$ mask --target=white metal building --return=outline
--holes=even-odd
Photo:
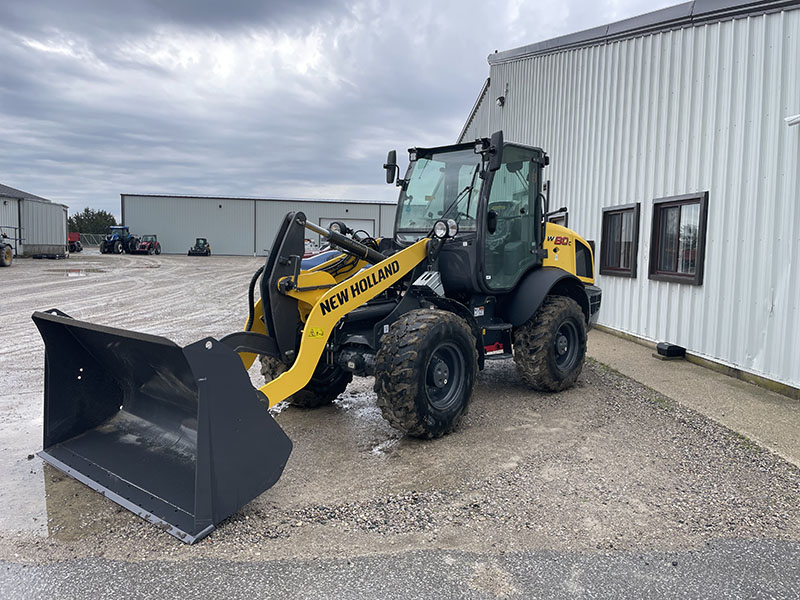
[[[0,184],[0,231],[5,232],[15,249],[16,256],[30,256],[42,254],[65,254],[67,250],[67,213],[68,209],[66,205],[54,203],[44,198]]]
[[[506,139],[543,147],[552,159],[545,175],[552,180],[551,207],[568,206],[570,227],[597,244],[595,259],[603,294],[600,324],[647,340],[671,342],[686,347],[691,354],[800,389],[800,125],[792,125],[800,113],[800,1],[697,0],[606,26],[490,55],[490,74],[459,138],[464,142],[502,129]]]
[[[207,237],[214,254],[256,256],[264,256],[270,248],[283,218],[289,211],[303,211],[310,221],[326,227],[334,220],[342,221],[355,230],[363,230],[373,236],[392,235],[396,204],[361,200],[327,200],[271,199],[121,194],[122,221],[135,235],[156,234],[164,253],[186,253],[197,237]],[[309,231],[308,238],[315,244],[319,244],[319,237]]]

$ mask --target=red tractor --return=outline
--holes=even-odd
[[[157,239],[157,235],[143,235],[132,252],[139,254],[154,254],[158,255],[161,254],[161,246]]]
[[[80,233],[74,232],[68,232],[68,244],[70,253],[76,253],[81,252],[83,248],[80,239]]]

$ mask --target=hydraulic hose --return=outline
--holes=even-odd
[[[248,304],[249,314],[245,329],[245,331],[251,331],[254,319],[254,302],[255,304],[254,295],[255,287],[258,279],[264,271],[266,265],[262,265],[254,274],[250,282],[248,292]]]
[[[345,250],[355,256],[373,264],[381,262],[387,258],[385,255],[359,242],[340,233],[326,229],[306,221],[305,227],[321,235],[333,244]]]

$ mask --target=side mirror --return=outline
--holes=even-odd
[[[396,174],[398,169],[397,164],[396,153],[395,149],[388,152],[387,161],[383,166],[386,171],[386,183],[391,184],[395,182]]]
[[[489,210],[487,214],[487,229],[490,234],[494,234],[497,228],[498,218],[497,214],[494,210]]]
[[[488,167],[489,171],[497,171],[501,167],[503,151],[503,131],[499,131],[492,134],[489,152],[489,162]]]

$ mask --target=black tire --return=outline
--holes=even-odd
[[[383,336],[376,358],[375,385],[377,404],[386,420],[396,429],[408,435],[428,439],[442,436],[454,430],[467,412],[477,372],[477,352],[473,335],[467,323],[455,314],[444,310],[419,309],[406,313],[393,323],[388,333]]]
[[[561,391],[574,385],[583,367],[586,349],[586,337],[585,316],[578,304],[573,299],[562,296],[547,296],[533,317],[514,332],[514,358],[519,374],[527,384],[537,390],[553,392]]]
[[[116,240],[113,243],[113,253],[116,254],[121,254],[123,250],[123,246],[121,242],[122,241]]]
[[[320,364],[309,382],[304,388],[285,400],[294,406],[308,409],[317,408],[331,403],[344,392],[347,386],[352,380],[352,373],[335,366]],[[265,356],[260,356],[262,366],[261,371],[267,383],[286,371],[288,366],[277,358]]]
[[[107,253],[107,247],[105,242],[102,242],[100,245],[100,253],[103,254]]]
[[[211,248],[207,249],[205,254],[206,256],[210,256],[211,254],[211,250],[209,249]]]
[[[155,249],[153,245],[152,244],[149,246],[147,251],[149,255],[153,255],[155,253]]]
[[[4,247],[0,247],[0,266],[7,267],[11,265],[13,260],[13,252],[11,247],[7,246],[2,246]]]
[[[161,249],[160,244],[156,244],[155,249],[155,253],[156,255],[160,255],[161,253]]]

